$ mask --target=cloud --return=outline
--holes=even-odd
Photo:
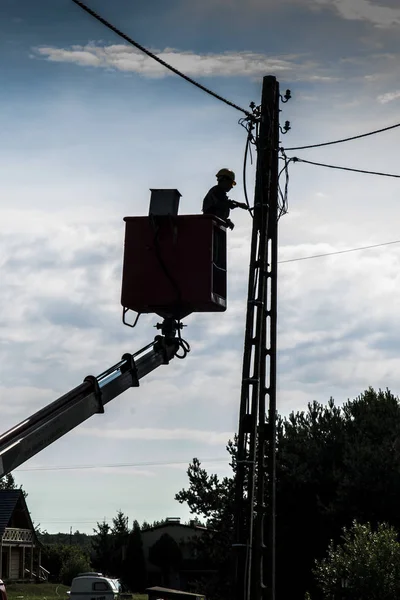
[[[41,408],[43,403],[50,402],[54,399],[54,391],[46,388],[21,387],[17,386],[8,387],[0,386],[0,395],[2,407],[3,420],[2,424],[6,423],[5,415],[9,415],[13,419],[17,418],[25,419],[27,415],[27,411],[30,411]],[[0,434],[4,433],[0,430]],[[1,348],[1,341],[0,343],[0,350]]]
[[[269,72],[281,76],[289,76],[295,79],[303,80],[327,82],[338,79],[325,73],[318,73],[318,63],[293,54],[274,56],[251,52],[233,52],[198,54],[190,51],[185,52],[167,48],[162,51],[153,50],[157,57],[191,77],[261,77]],[[84,46],[73,45],[69,48],[43,47],[34,48],[35,56],[44,58],[49,61],[71,63],[86,67],[109,69],[140,74],[146,77],[159,78],[171,75],[170,71],[160,64],[136,49],[124,44],[104,46],[92,42]]]
[[[273,0],[247,0],[246,4],[245,6],[241,0],[206,0],[193,6],[194,9],[211,11],[218,8],[227,9],[231,11],[233,7],[236,10],[240,8],[245,8],[250,14],[254,11],[260,11],[264,12],[276,8],[276,2]],[[294,0],[282,0],[281,4],[286,4]],[[185,1],[183,5],[187,5]]]
[[[396,25],[400,25],[400,8],[380,5],[376,2],[368,0],[311,0],[318,5],[323,5],[335,10],[343,18],[347,20],[357,20],[369,22],[379,28],[387,28]]]
[[[84,426],[77,430],[80,435],[85,435],[122,440],[135,440],[158,441],[176,440],[198,442],[210,445],[224,446],[228,440],[233,437],[233,432],[217,432],[209,430],[181,429],[172,428],[168,429],[154,428],[140,428],[113,429],[89,427]]]
[[[385,104],[391,102],[400,98],[400,90],[397,90],[392,92],[388,92],[379,96],[377,98],[380,103]]]
[[[197,10],[198,14],[203,14],[207,15],[214,14],[216,10],[229,8],[230,18],[239,17],[243,18],[243,13],[248,18],[258,19],[262,13],[266,13],[270,16],[280,12],[284,15],[292,6],[298,9],[299,5],[312,11],[325,7],[335,11],[340,17],[347,20],[370,22],[378,28],[385,28],[400,24],[400,9],[397,0],[282,0],[278,3],[271,0],[248,0],[245,4],[239,0],[205,0]]]
[[[233,134],[226,135],[227,125],[212,114],[195,118],[180,100],[172,121],[156,110],[133,118],[136,107],[121,108],[117,101],[107,99],[109,114],[121,116],[108,130],[100,97],[82,112],[75,105],[71,113],[44,114],[35,131],[43,131],[37,143],[34,186],[26,175],[26,148],[3,155],[7,185],[2,197],[0,251],[0,354],[3,404],[8,407],[3,419],[3,430],[81,382],[86,374],[97,374],[116,363],[124,352],[134,352],[153,339],[156,317],[144,315],[135,331],[121,325],[120,284],[124,214],[143,214],[148,205],[148,187],[178,186],[184,194],[183,212],[197,212],[203,192],[221,158],[239,173],[234,198],[241,200],[240,172],[243,138],[226,119]],[[235,230],[229,236],[229,309],[222,315],[191,315],[184,333],[193,348],[188,358],[157,369],[134,388],[108,404],[104,415],[97,415],[40,454],[41,464],[87,464],[94,455],[97,465],[128,462],[142,463],[161,457],[170,460],[209,455],[223,456],[226,442],[236,429],[239,402],[250,239],[250,218],[234,211]],[[366,385],[389,385],[396,393],[400,388],[400,347],[395,334],[400,328],[398,313],[400,258],[398,248],[387,248],[279,266],[278,409],[281,414],[304,408],[308,400],[326,401],[331,394],[340,402],[359,393]],[[397,181],[323,170],[297,163],[290,172],[290,213],[280,221],[280,259],[288,259],[396,239],[399,213]],[[34,511],[46,509],[55,519],[59,510],[69,515],[74,508],[59,497],[79,497],[79,514],[92,516],[93,488],[97,489],[99,515],[115,513],[115,495],[102,484],[101,474],[76,478],[73,471],[20,473]],[[298,99],[287,105],[296,115],[289,145],[334,139],[392,124],[386,111],[381,124],[363,106],[356,111],[338,110],[336,96],[327,96],[310,112]],[[324,162],[384,170],[396,170],[396,133],[324,149]],[[139,519],[165,516],[165,496],[158,498],[156,484],[168,489],[172,515],[174,493],[187,483],[183,466],[157,470],[158,477],[141,478],[142,510]],[[73,147],[74,169],[66,162],[62,146],[71,130],[88,144],[82,149]],[[63,124],[56,149],[46,142],[57,121]],[[137,482],[120,484],[131,485],[124,497],[131,512],[131,497],[137,497]],[[376,111],[376,89],[370,97],[359,96]],[[154,139],[160,140],[158,157],[154,159]],[[128,128],[139,121],[144,129],[138,132]],[[120,151],[114,164],[111,160],[116,147]],[[149,139],[149,147],[142,151],[143,139]],[[157,499],[157,507],[150,508],[151,499]],[[24,129],[17,120],[12,129]],[[97,163],[99,153],[107,158]]]
[[[205,0],[189,10],[201,16],[215,16],[216,11],[229,10],[229,19],[241,18],[258,20],[262,14],[266,14],[276,20],[279,14],[290,18],[291,7],[308,9],[314,12],[325,6],[334,11],[341,17],[348,20],[357,20],[369,22],[381,28],[389,27],[400,23],[400,11],[398,0],[282,0],[278,3],[273,0],[247,0],[244,4],[243,0]],[[186,8],[187,3],[183,2],[182,11]]]
[[[348,391],[352,388],[364,389],[369,386],[398,385],[397,373],[400,366],[399,342],[393,339],[390,331],[399,327],[399,319],[394,299],[399,293],[400,248],[394,246],[340,257],[329,257],[320,264],[318,260],[288,265],[288,272],[282,264],[281,274],[283,278],[281,292],[283,303],[281,310],[284,316],[281,325],[279,362],[282,376],[288,383],[283,387],[289,387],[296,382],[304,390],[303,384],[315,391],[323,380],[334,388]],[[303,293],[296,284],[295,273],[308,290],[302,298]],[[379,270],[379,285],[374,286],[372,274]]]

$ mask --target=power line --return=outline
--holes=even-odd
[[[53,519],[48,520],[42,519],[40,517],[36,520],[40,522],[40,525],[45,524],[61,524],[66,523],[71,524],[69,523],[78,524],[90,524],[99,522],[103,522],[103,517],[100,519],[83,520],[69,519],[59,519],[51,520]],[[108,518],[110,519],[106,519],[106,521],[111,521],[112,519]],[[68,535],[67,532],[66,535]]]
[[[360,169],[351,168],[340,166],[322,163],[307,160],[296,157],[291,157],[292,162],[300,162],[316,166],[326,167],[327,168],[355,172],[366,174],[376,175],[395,178],[400,178],[400,174],[393,174],[382,172],[378,172]]]
[[[297,147],[285,148],[286,151],[307,149],[320,147],[337,144],[354,140],[359,139],[370,136],[390,130],[400,127],[400,123],[390,126],[377,130],[363,134],[358,135],[333,141],[328,142],[302,146]]]
[[[254,119],[253,115],[248,111],[228,100],[204,86],[167,63],[124,33],[82,2],[79,0],[72,0],[75,4],[81,8],[119,36],[135,47],[166,68],[208,94],[230,106],[242,112],[252,119]]]
[[[81,470],[101,468],[113,468],[136,467],[162,466],[187,464],[191,461],[187,460],[188,461],[170,461],[152,462],[130,463],[97,464],[87,465],[63,466],[39,467],[25,468],[21,469],[19,468],[15,471],[21,472],[67,470]],[[215,458],[205,458],[200,461],[204,463],[209,462],[226,462],[228,457],[220,458],[213,457]]]
[[[294,262],[307,260],[329,256],[348,253],[358,251],[376,248],[400,243],[400,240],[396,240],[389,242],[366,246],[361,247],[357,247],[339,251],[334,251],[329,253],[325,253],[296,258],[279,261],[279,264]]]

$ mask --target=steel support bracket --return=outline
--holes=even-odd
[[[126,370],[130,372],[132,383],[131,381],[131,386],[134,387],[139,387],[139,380],[137,374],[137,370],[135,361],[133,355],[129,353],[125,353],[122,357],[122,360],[126,362],[127,364]]]
[[[104,409],[102,398],[102,392],[97,379],[95,376],[90,375],[85,377],[84,382],[88,382],[89,383],[93,386],[93,390],[98,406],[98,411],[96,411],[100,414],[104,414],[105,410]]]

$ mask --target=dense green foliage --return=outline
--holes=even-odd
[[[304,412],[295,412],[277,421],[277,597],[304,600],[307,591],[313,600],[333,598],[340,587],[340,594],[359,600],[370,600],[400,597],[399,553],[396,532],[400,532],[400,407],[398,399],[389,391],[368,389],[357,398],[338,407],[332,399],[325,405],[313,401]],[[41,540],[46,543],[42,564],[59,580],[67,581],[79,566],[79,570],[86,570],[89,549],[92,568],[122,579],[131,592],[142,591],[146,584],[141,531],[150,527],[148,523],[129,525],[127,518],[120,510],[111,523],[98,523],[93,536],[41,533]],[[218,572],[213,581],[199,582],[198,588],[212,600],[231,595],[232,556],[236,444],[233,440],[227,447],[232,467],[232,477],[219,478],[203,469],[199,461],[194,459],[188,470],[188,486],[176,495],[178,502],[187,504],[195,518],[208,525],[208,529],[197,543],[199,561]],[[161,569],[167,581],[170,572],[180,565],[179,547],[166,536],[151,547],[150,560]],[[0,481],[0,486],[16,487],[15,481],[9,477]],[[342,580],[349,586],[342,588]]]
[[[344,528],[343,538],[340,544],[330,543],[327,557],[319,561],[314,571],[315,577],[324,599],[329,600],[342,595],[363,600],[390,600],[400,597],[400,545],[397,539],[397,533],[393,528],[385,524],[380,524],[374,531],[368,523],[364,525],[354,522],[351,528]]]
[[[71,585],[73,579],[81,573],[85,572],[89,572],[91,568],[89,557],[81,553],[79,554],[73,554],[66,559],[63,563],[60,572],[60,580],[62,584],[67,585]]]
[[[331,539],[338,542],[343,527],[350,526],[354,519],[362,523],[370,522],[373,527],[384,521],[400,531],[400,512],[397,507],[400,496],[400,407],[397,398],[387,391],[369,389],[356,399],[338,407],[332,399],[325,406],[315,402],[309,405],[307,411],[293,413],[287,418],[279,418],[277,425],[277,581],[278,597],[303,600],[307,589],[313,598],[319,593],[315,588],[312,571],[316,559],[321,559],[325,555]],[[215,475],[209,475],[195,458],[188,471],[189,485],[175,496],[178,501],[187,504],[193,513],[204,519],[215,533],[211,533],[201,542],[202,550],[215,560],[220,570],[219,585],[229,578],[229,559],[231,555],[233,502],[233,478],[218,479]],[[228,446],[234,472],[236,446],[230,442]],[[216,597],[227,592],[218,585],[209,592]]]
[[[134,520],[132,528],[129,534],[125,560],[125,568],[123,578],[124,583],[126,584],[127,588],[136,592],[143,592],[146,587],[147,578],[146,565],[143,549],[143,545],[140,524]]]
[[[182,561],[182,556],[181,551],[176,541],[168,534],[164,533],[151,547],[149,553],[149,559],[151,563],[160,568],[163,578],[163,585],[167,587],[171,587],[171,582],[170,577],[172,572],[178,570]]]
[[[95,535],[92,540],[93,550],[93,566],[103,573],[120,579],[123,584],[132,592],[142,592],[146,586],[146,570],[141,533],[141,528],[138,522],[134,521],[131,529],[129,529],[128,518],[119,510],[111,527],[105,522],[96,524],[98,528],[94,530]]]
[[[10,473],[0,478],[0,490],[21,490],[23,493],[25,498],[27,498],[28,494],[27,493],[22,487],[23,486],[18,486],[15,481],[15,477]]]
[[[92,538],[93,536],[83,533],[78,530],[74,532],[68,533],[62,533],[62,532],[51,534],[44,530],[39,531],[39,538],[42,543],[46,545],[53,545],[57,544],[64,545],[72,545],[77,546],[86,551],[90,553],[92,546]]]
[[[42,564],[50,573],[51,582],[60,582],[69,586],[73,578],[80,572],[89,571],[91,567],[89,554],[79,547],[73,545],[53,544],[44,546],[42,554]]]

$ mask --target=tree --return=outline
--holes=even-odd
[[[205,525],[206,524],[197,517],[194,517],[185,523],[185,525],[190,526],[197,526],[204,527]]]
[[[396,499],[400,493],[400,467],[398,441],[400,437],[400,409],[398,399],[388,391],[374,391],[371,387],[353,401],[346,402],[341,409],[331,399],[326,407],[316,402],[309,405],[307,412],[292,413],[288,419],[280,420],[278,431],[277,484],[277,550],[278,584],[283,596],[302,597],[306,588],[312,590],[312,569],[314,560],[323,557],[330,540],[339,541],[343,527],[349,527],[353,520],[368,522],[375,526],[380,522],[387,522],[399,530],[400,523]],[[287,579],[285,562],[291,565],[292,582]]]
[[[123,565],[123,573],[122,580],[131,592],[140,593],[145,592],[147,576],[146,571],[146,563],[144,555],[141,529],[139,524],[135,519],[132,529],[129,534],[125,559]]]
[[[169,586],[170,584],[172,574],[178,570],[182,560],[182,555],[179,547],[177,543],[169,534],[165,533],[150,547],[149,554],[149,559],[151,563],[160,568],[165,586]]]
[[[327,557],[317,562],[314,572],[317,583],[323,594],[323,598],[327,600],[340,596],[343,591],[343,583],[350,597],[365,600],[389,600],[400,597],[400,547],[395,529],[385,524],[379,524],[375,532],[369,523],[365,524],[360,524],[355,521],[349,529],[344,528],[343,532],[342,543],[336,545],[331,540]]]
[[[90,561],[88,557],[83,554],[73,554],[68,557],[63,563],[60,573],[60,579],[62,584],[70,586],[73,579],[78,576],[79,573],[90,572],[91,568]]]
[[[70,544],[79,546],[88,553],[90,553],[92,546],[92,536],[82,533],[77,530],[71,535],[71,533],[61,533],[61,532],[52,534],[47,532],[46,530],[41,530],[37,532],[39,540],[44,544],[47,545],[55,544],[70,545]]]
[[[64,547],[60,544],[53,544],[51,545],[45,544],[42,554],[42,564],[50,573],[49,577],[51,581],[56,582],[60,582],[60,573],[62,566],[64,557],[63,552]]]
[[[120,539],[125,539],[129,534],[129,521],[127,515],[126,517],[120,509],[117,513],[116,517],[114,517],[112,521],[113,521],[112,534],[116,537]]]
[[[18,487],[12,474],[11,472],[0,479],[0,490],[20,490],[22,491],[25,498],[29,495],[23,490],[22,486]]]
[[[111,532],[111,527],[104,521],[101,523],[97,523],[97,529],[92,530],[95,534],[92,540],[92,546],[94,553],[94,566],[100,570],[104,574],[110,574],[110,565],[112,560],[113,548],[113,542]]]
[[[195,541],[199,559],[218,573],[214,579],[200,580],[198,584],[198,589],[207,596],[226,598],[231,590],[231,583],[230,579],[232,562],[231,548],[234,540],[233,531],[234,478],[224,477],[221,481],[216,474],[208,475],[198,459],[194,458],[188,469],[189,487],[180,491],[175,497],[178,502],[187,504],[191,513],[201,520],[206,522],[207,531]],[[234,470],[236,449],[234,442],[228,441],[227,450],[231,457],[231,464]]]
[[[76,576],[77,573],[91,570],[89,557],[87,553],[79,547],[73,545],[55,544],[50,545],[45,545],[42,557],[42,564],[50,573],[51,580],[58,583],[60,582],[69,581],[66,585],[70,584],[69,580]]]
[[[94,553],[94,557],[93,561],[96,567],[100,569],[102,573],[111,575],[117,578],[123,578],[124,574],[124,564],[129,536],[128,518],[120,509],[112,521],[112,527],[104,521],[103,523],[97,523],[98,529],[94,529],[95,536],[92,541],[92,546]]]
[[[124,566],[129,536],[128,518],[120,509],[113,519],[113,525],[111,530],[112,538],[112,544],[113,550],[111,563],[111,567],[114,577],[123,578],[124,574]]]
[[[398,499],[400,495],[400,407],[398,399],[389,390],[377,392],[370,388],[357,398],[338,408],[332,398],[325,406],[316,402],[310,403],[307,410],[291,414],[286,418],[277,418],[277,595],[302,600],[307,589],[313,592],[312,570],[316,559],[322,558],[331,539],[338,541],[343,527],[350,526],[354,519],[375,525],[385,521],[400,531],[400,514],[398,510]],[[205,554],[211,558],[219,570],[218,585],[213,592],[217,593],[222,581],[229,585],[229,560],[233,535],[233,516],[234,510],[233,477],[221,479],[203,470],[198,460],[194,459],[188,470],[189,486],[176,495],[177,500],[188,505],[192,514],[206,520],[209,531],[201,540]],[[232,467],[235,474],[236,441],[227,444]],[[291,577],[287,577],[289,564]]]
[[[149,523],[146,521],[144,521],[141,527],[141,529],[142,531],[155,527],[163,525],[167,522],[166,521],[165,519],[163,520],[156,520],[151,523]]]

